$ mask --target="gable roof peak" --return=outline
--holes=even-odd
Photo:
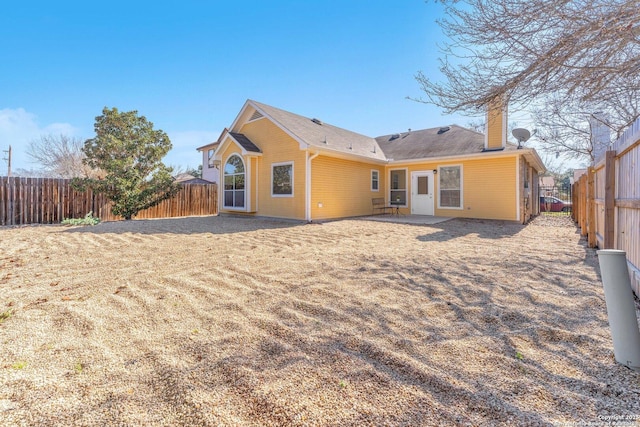
[[[374,138],[332,125],[319,119],[307,117],[252,100],[248,100],[247,104],[258,110],[295,139],[305,145],[305,148],[313,147],[322,150],[363,157],[373,160],[387,161],[385,155]]]

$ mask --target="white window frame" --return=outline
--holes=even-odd
[[[409,178],[408,168],[395,168],[389,170],[388,192],[389,198],[389,203],[391,204],[395,202],[391,196],[391,191],[398,191],[405,190],[405,204],[396,206],[401,207],[408,207],[409,193],[408,194],[409,186],[408,180]],[[405,173],[405,178],[404,189],[400,189],[394,190],[391,185],[393,185],[391,176],[393,171],[399,171],[404,169]]]
[[[237,153],[233,153],[227,158],[222,166],[221,174],[222,176],[222,204],[224,209],[228,210],[243,211],[247,211],[247,177],[248,173],[247,169],[247,165],[245,161],[242,156]],[[225,181],[226,176],[225,171],[226,165],[232,157],[238,157],[241,161],[243,165],[244,171],[244,182],[243,197],[244,199],[242,207],[230,206],[226,206],[225,190]],[[234,192],[239,190],[233,189]]]
[[[371,173],[371,191],[374,192],[379,192],[380,190],[380,171],[378,170],[373,170],[372,168]],[[374,182],[376,183],[377,187],[378,188],[374,188]],[[375,180],[374,178],[374,174],[376,175]]]
[[[215,149],[212,148],[207,151],[208,168],[213,168],[215,167],[214,163],[214,159]]]
[[[294,197],[294,184],[295,180],[294,163],[293,161],[288,161],[286,162],[279,162],[271,164],[271,187],[270,185],[271,196],[275,198],[290,198]],[[278,166],[291,166],[291,194],[274,194],[273,190],[274,180],[274,167]]]
[[[463,164],[450,164],[452,165],[438,166],[438,188],[437,193],[438,205],[438,209],[463,210],[464,206],[463,196],[464,192],[463,185],[464,187],[463,170]],[[441,206],[441,191],[443,190],[442,185],[440,178],[443,176],[440,169],[448,168],[457,167],[460,169],[460,185],[459,189],[460,193],[460,207]],[[444,188],[444,190],[449,190],[451,189]]]

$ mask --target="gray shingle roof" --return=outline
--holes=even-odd
[[[368,158],[376,160],[387,160],[379,146],[376,139],[341,128],[323,122],[317,123],[310,118],[302,116],[254,101],[250,101],[257,107],[302,141],[313,146],[326,150],[334,151]]]
[[[443,132],[444,128],[434,128],[381,136],[375,138],[388,159],[399,160],[405,160],[444,157],[482,153],[484,148],[484,134],[455,125],[450,125],[448,130]],[[517,149],[514,145],[508,144],[505,150]]]
[[[262,152],[259,147],[258,147],[243,134],[239,133],[229,132],[229,133],[246,151],[251,152],[260,153]]]
[[[213,182],[199,178],[191,176],[186,176],[189,174],[182,174],[177,176],[174,180],[175,183],[188,184],[213,184]]]
[[[484,153],[484,134],[456,125],[447,126],[448,130],[444,131],[445,128],[434,128],[386,135],[373,138],[306,117],[251,100],[248,102],[274,120],[291,134],[304,143],[326,150],[364,157],[374,160],[393,160],[397,161],[471,155]],[[503,151],[517,150],[517,146],[508,142]],[[243,136],[251,145],[256,146]]]

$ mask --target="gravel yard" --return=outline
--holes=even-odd
[[[540,216],[526,226],[508,222],[456,219],[425,227],[354,219],[311,225],[264,219],[207,217],[103,223],[93,227],[35,226],[0,229],[0,425],[105,425],[210,426],[547,425],[598,425],[640,417],[640,374],[615,363],[595,251],[587,248],[569,218]]]

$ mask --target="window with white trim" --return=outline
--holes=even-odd
[[[224,197],[223,203],[225,208],[244,208],[245,204],[245,170],[244,163],[241,157],[235,154],[234,153],[227,161],[224,168]]]
[[[451,208],[462,209],[462,166],[447,166],[445,167],[440,167],[438,172],[439,182],[439,207],[444,208]]]
[[[406,206],[407,202],[407,173],[406,169],[400,169],[396,170],[390,170],[390,203],[403,206]]]
[[[377,170],[371,170],[371,192],[375,192],[379,191],[379,171]]]
[[[272,184],[272,197],[292,197],[294,193],[294,181],[293,179],[294,175],[293,162],[285,162],[281,163],[272,163]]]
[[[214,166],[214,157],[215,149],[209,149],[207,153],[208,157],[208,166],[209,168],[213,168]]]

